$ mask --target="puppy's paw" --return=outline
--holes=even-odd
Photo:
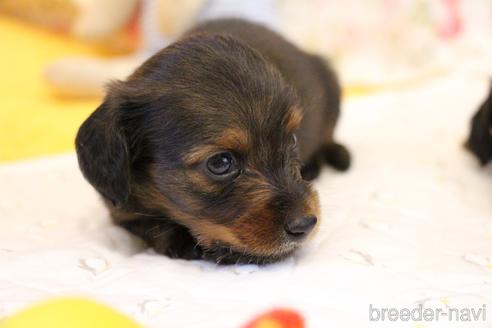
[[[315,157],[315,158],[311,160],[302,167],[301,171],[301,175],[304,180],[311,181],[315,179],[319,176],[321,170],[321,166],[319,161],[317,157]]]
[[[172,258],[179,258],[189,260],[203,258],[203,251],[197,244],[195,239],[193,238],[188,229],[171,221],[163,219],[153,219],[143,218],[135,220],[121,223],[121,226],[141,238],[158,253],[166,255]]]
[[[330,165],[334,168],[340,171],[345,171],[349,169],[351,161],[351,157],[350,153],[346,147],[340,144],[336,143],[332,143],[325,146],[323,150],[323,155],[326,163]]]
[[[203,249],[198,245],[196,241],[187,230],[183,228],[183,229],[174,233],[167,248],[163,253],[168,256],[172,258],[176,258],[188,260],[194,260],[203,258]]]

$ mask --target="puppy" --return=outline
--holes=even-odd
[[[334,141],[333,135],[340,108],[340,88],[334,73],[321,59],[303,52],[267,28],[244,21],[229,19],[209,22],[192,29],[179,40],[151,57],[125,81],[111,84],[104,102],[81,126],[76,139],[76,146],[80,168],[86,178],[104,198],[114,221],[142,238],[158,252],[174,258],[195,259],[209,259],[218,263],[269,263],[282,259],[296,250],[317,225],[319,218],[319,205],[317,193],[308,181],[317,176],[323,163],[329,163],[340,171],[349,168],[350,156],[346,148]]]
[[[487,164],[492,157],[492,86],[488,97],[473,117],[471,123],[471,129],[469,137],[466,143],[466,147],[478,158],[482,166]]]

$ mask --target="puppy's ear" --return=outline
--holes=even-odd
[[[492,87],[490,93],[490,94],[487,100],[482,105],[472,119],[470,135],[466,145],[478,158],[483,166],[492,158]]]
[[[130,166],[127,142],[119,122],[115,108],[112,108],[110,99],[106,99],[104,103],[98,107],[96,111],[83,123],[78,132],[76,139],[76,149],[80,168],[84,176],[92,185],[96,190],[109,200],[116,206],[120,206],[127,202],[130,192]]]

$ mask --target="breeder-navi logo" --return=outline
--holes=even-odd
[[[378,308],[370,304],[369,307],[369,320],[372,321],[452,321],[461,322],[486,321],[486,304],[478,308],[455,308],[451,307],[443,308],[424,308],[422,304],[414,308],[403,308],[399,309],[395,308]]]

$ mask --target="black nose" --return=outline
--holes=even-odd
[[[301,238],[307,236],[313,229],[317,222],[317,218],[314,216],[309,216],[304,218],[296,219],[288,221],[285,225],[284,228],[287,234],[291,237],[297,238]]]

